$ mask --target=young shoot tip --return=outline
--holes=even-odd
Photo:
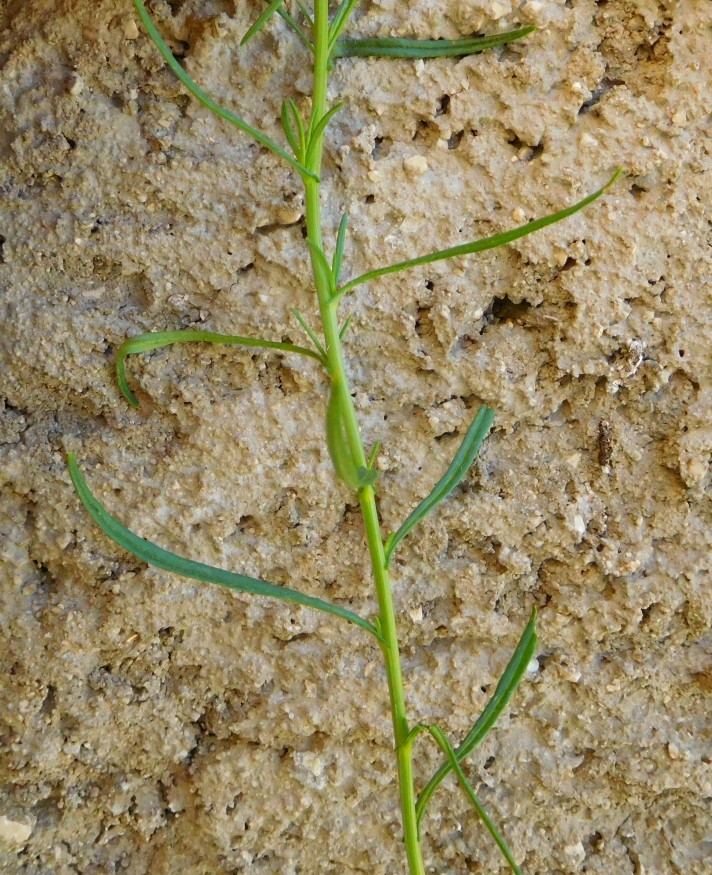
[[[608,182],[602,187],[601,191],[604,192],[613,186],[624,173],[624,169],[622,166],[618,166],[615,170],[612,176]]]

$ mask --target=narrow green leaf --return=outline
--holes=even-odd
[[[335,284],[338,284],[340,277],[342,266],[348,222],[349,218],[345,211],[339,225],[336,243],[332,261],[332,270]]]
[[[622,168],[618,168],[608,182],[600,189],[573,205],[514,229],[469,243],[438,251],[413,259],[368,272],[348,282],[336,292],[337,299],[356,286],[380,277],[424,264],[446,259],[475,253],[503,246],[543,228],[561,221],[580,211],[601,197],[617,180],[622,173]]]
[[[420,59],[463,56],[478,53],[524,38],[537,29],[533,25],[489,36],[450,40],[424,40],[400,38],[351,39],[335,42],[332,53],[333,57],[382,57]]]
[[[300,0],[296,0],[296,4],[303,16],[308,25],[313,29],[314,25],[314,21],[307,6]]]
[[[427,730],[432,736],[448,759],[451,769],[455,771],[459,782],[465,794],[470,800],[478,815],[498,846],[504,857],[515,875],[522,875],[522,871],[517,864],[512,853],[501,835],[484,808],[462,770],[452,746],[442,730],[437,724],[427,725]]]
[[[297,320],[316,348],[319,351],[320,359],[324,365],[328,370],[328,365],[326,351],[318,338],[298,309],[292,307],[290,312],[291,312]]]
[[[325,129],[329,122],[333,117],[343,106],[343,102],[339,102],[329,109],[315,125],[313,129],[310,129],[308,140],[309,140],[306,155],[306,162],[309,163],[314,156],[316,151],[321,148],[321,139]]]
[[[302,161],[304,157],[294,129],[291,123],[289,106],[287,101],[283,99],[281,110],[281,119],[283,130],[297,160]]]
[[[387,567],[396,547],[422,519],[447,497],[463,478],[472,464],[482,443],[494,420],[494,411],[485,405],[481,405],[459,448],[445,474],[428,495],[414,510],[396,532],[390,535],[385,544],[385,559]]]
[[[351,322],[353,318],[353,314],[350,314],[344,322],[339,332],[339,339],[342,341],[350,326]]]
[[[372,485],[362,481],[362,472],[357,468],[348,445],[344,430],[341,412],[341,400],[339,396],[339,388],[332,385],[327,406],[325,423],[327,446],[337,477],[353,489],[358,490],[361,486]]]
[[[297,35],[302,43],[313,53],[314,51],[314,47],[304,34],[302,30],[294,19],[283,7],[278,7],[277,12],[288,25]],[[313,28],[313,23],[309,17],[307,19],[310,26]]]
[[[222,107],[210,98],[192,79],[183,68],[173,54],[156,27],[146,9],[143,0],[134,0],[135,7],[149,35],[163,57],[166,63],[186,88],[200,103],[217,115],[251,136],[268,149],[280,157],[300,173],[314,179],[318,179],[317,175],[293,158],[280,146],[256,128],[246,122],[238,116]]]
[[[178,556],[136,535],[114,518],[91,492],[79,468],[74,454],[69,453],[67,460],[71,480],[82,503],[92,518],[107,536],[120,546],[148,564],[184,577],[216,584],[234,590],[294,603],[321,611],[351,622],[382,640],[374,626],[362,617],[340,606],[331,604],[321,599],[303,594],[290,588],[273,585],[255,578],[217,568]]]
[[[306,150],[306,135],[302,119],[298,107],[293,99],[289,98],[287,102],[291,113],[294,124],[296,127],[299,145],[301,154],[304,154]]]
[[[240,45],[244,45],[258,32],[262,29],[272,16],[283,4],[285,0],[272,0],[267,7],[249,29],[241,41]]]
[[[336,290],[336,286],[332,269],[321,247],[317,245],[311,240],[307,239],[307,243],[312,255],[315,270],[321,274],[321,279],[324,284],[328,286],[332,298]]]
[[[375,443],[371,451],[367,464],[368,468],[373,468],[379,451],[382,443],[379,438]]]
[[[342,0],[342,1],[333,17],[329,30],[329,56],[333,54],[339,36],[343,30],[358,0]]]
[[[224,344],[273,349],[295,353],[315,359],[324,364],[323,356],[307,348],[288,343],[279,342],[256,338],[220,334],[206,331],[186,329],[162,332],[150,332],[130,338],[123,342],[117,351],[116,366],[115,364],[117,382],[121,392],[130,404],[135,407],[139,406],[138,399],[128,384],[125,368],[125,360],[130,355],[150,351],[177,343],[196,342],[204,342],[216,344]]]
[[[534,607],[529,621],[506,668],[501,677],[494,693],[471,730],[455,752],[456,757],[459,763],[472,752],[482,742],[506,707],[525,674],[530,663],[536,652],[538,640],[536,630],[537,611]],[[417,823],[421,820],[428,802],[439,785],[452,770],[452,764],[447,762],[436,772],[419,795],[416,805]]]

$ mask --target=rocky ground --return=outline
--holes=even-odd
[[[346,102],[330,129],[324,167],[325,239],[332,241],[343,209],[351,215],[345,275],[501,231],[578,200],[624,166],[624,178],[588,211],[504,249],[393,276],[355,289],[342,308],[354,318],[345,346],[366,442],[382,438],[380,500],[385,529],[395,526],[442,474],[480,402],[497,408],[495,427],[465,483],[401,547],[392,567],[411,713],[462,738],[487,700],[534,605],[540,606],[539,655],[498,727],[471,759],[467,772],[529,875],[655,875],[712,873],[710,734],[710,548],[712,193],[710,121],[712,5],[704,0],[421,0],[363,0],[350,33],[453,38],[534,23],[540,30],[521,43],[458,61],[340,60],[333,71],[329,98]],[[275,353],[205,345],[176,347],[133,359],[128,367],[142,405],[135,411],[119,396],[111,370],[118,345],[131,333],[188,327],[304,342],[290,307],[315,318],[299,180],[284,164],[188,98],[137,23],[130,0],[4,0],[0,6],[0,279],[3,325],[0,346],[1,597],[0,868],[6,873],[159,875],[405,873],[381,654],[360,630],[299,608],[234,594],[150,569],[109,541],[89,520],[70,485],[64,457],[72,450],[101,501],[137,532],[183,555],[296,587],[368,614],[376,608],[357,507],[347,488],[335,483],[322,436],[326,382],[316,362]],[[309,111],[310,75],[306,52],[279,20],[241,50],[239,40],[264,4],[231,0],[157,0],[151,7],[163,33],[199,83],[276,138],[282,97]],[[429,873],[506,872],[495,847],[450,779],[435,798],[423,831]],[[425,779],[438,764],[437,752],[423,740],[415,765]]]

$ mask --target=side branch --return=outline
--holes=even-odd
[[[338,289],[335,297],[338,298],[357,286],[383,276],[426,264],[455,257],[471,254],[503,246],[543,228],[563,220],[580,211],[598,199],[615,183],[622,173],[622,168],[618,168],[608,182],[598,190],[571,206],[508,231],[468,243],[427,254],[411,260],[401,262],[365,273],[348,282]]]
[[[268,149],[280,157],[301,174],[313,178],[317,178],[315,174],[310,171],[270,138],[235,114],[223,108],[209,97],[205,91],[196,84],[179,63],[156,27],[145,6],[143,0],[134,0],[135,7],[150,37],[155,44],[167,64],[190,93],[201,103],[215,114],[249,135]]]
[[[258,579],[217,568],[176,555],[138,536],[113,517],[91,492],[80,470],[74,455],[70,453],[66,458],[72,483],[84,507],[102,531],[117,544],[148,564],[181,576],[220,585],[236,591],[274,598],[318,610],[351,622],[373,635],[383,644],[383,638],[372,624],[352,611],[286,587],[274,585]]]
[[[125,368],[125,360],[129,355],[147,352],[177,343],[196,342],[205,342],[215,344],[223,344],[272,349],[300,354],[314,359],[326,366],[326,362],[323,354],[294,344],[240,336],[221,334],[199,330],[184,329],[164,332],[150,332],[130,338],[122,343],[118,351],[115,365],[117,382],[120,390],[128,402],[135,407],[139,406],[138,399],[128,383]]]

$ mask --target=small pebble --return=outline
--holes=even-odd
[[[405,159],[403,163],[404,168],[409,175],[414,176],[420,176],[426,172],[429,169],[427,161],[425,157],[420,155],[414,155]]]
[[[32,828],[30,825],[11,820],[4,815],[0,815],[0,839],[4,844],[13,845],[20,845],[25,843],[29,838],[32,832]]]
[[[124,26],[124,35],[126,39],[130,40],[134,40],[138,38],[139,34],[139,30],[137,25],[134,19],[130,17],[126,22]]]
[[[82,92],[84,87],[84,83],[81,77],[77,73],[73,73],[70,82],[69,93],[74,96],[78,96]]]

